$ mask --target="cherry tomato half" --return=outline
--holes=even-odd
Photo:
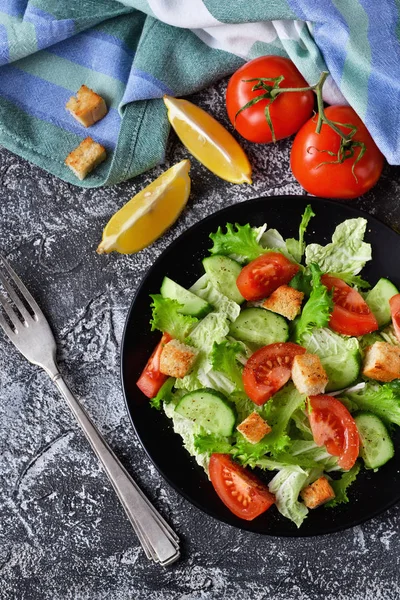
[[[245,80],[260,78],[276,78],[284,75],[284,79],[278,87],[291,88],[300,88],[308,85],[292,61],[286,58],[277,56],[263,56],[250,61],[233,74],[228,84],[226,95],[226,103],[229,119],[239,133],[247,140],[258,143],[267,143],[273,140],[272,133],[265,116],[265,108],[270,103],[270,99],[261,100],[252,106],[244,110],[237,115],[238,111],[250,101],[266,91],[262,90],[251,91],[257,81],[249,82]],[[270,107],[270,114],[276,140],[287,137],[298,131],[303,124],[311,116],[314,105],[314,94],[311,90],[306,92],[284,93],[280,94],[272,103]],[[274,82],[264,82],[270,86]]]
[[[323,124],[319,135],[315,132],[318,116],[314,116],[302,126],[296,135],[291,149],[291,168],[295,177],[305,190],[317,196],[348,199],[355,198],[365,193],[376,184],[381,174],[384,163],[384,157],[376,145],[364,124],[352,108],[348,106],[331,106],[324,110],[326,115],[332,121],[357,126],[357,131],[352,139],[362,142],[366,145],[366,150],[364,155],[355,166],[353,175],[352,169],[361,149],[356,147],[354,156],[345,160],[341,163],[335,163],[340,144],[340,136],[326,124]],[[350,131],[349,127],[339,127],[347,135]]]
[[[168,377],[168,376],[160,372],[160,359],[163,348],[172,338],[168,333],[164,333],[159,343],[154,350],[137,382],[139,388],[148,398],[152,398],[156,396],[159,390]]]
[[[275,501],[275,496],[269,492],[268,487],[260,481],[255,475],[233,461],[229,455],[214,453],[210,457],[209,470],[210,478],[216,492],[224,504],[238,517],[247,520],[252,520],[267,510]]]
[[[389,303],[391,312],[392,320],[395,332],[398,339],[400,342],[400,294],[397,294],[390,298]]]
[[[328,325],[335,331],[344,335],[355,336],[360,336],[374,331],[378,329],[378,324],[376,319],[367,304],[359,293],[354,289],[349,286],[341,279],[327,275],[323,275],[320,280],[329,290],[333,290],[333,296],[334,308]]]
[[[319,446],[325,445],[329,454],[339,457],[338,464],[342,469],[347,470],[351,469],[357,459],[359,452],[359,436],[356,424],[353,418],[347,409],[338,399],[328,395],[309,396],[310,409],[308,411],[308,415],[315,443]]]
[[[276,343],[265,346],[255,352],[248,360],[245,365],[242,376],[244,388],[247,396],[257,405],[262,405],[268,400],[282,387],[287,383],[291,376],[291,367],[295,356],[306,352],[305,348],[290,342],[285,343]]]
[[[249,301],[256,301],[267,297],[280,286],[288,283],[299,270],[299,266],[291,262],[282,254],[278,252],[269,252],[252,261],[242,269],[237,279],[237,287],[244,298]]]

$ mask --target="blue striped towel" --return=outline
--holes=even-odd
[[[399,102],[400,98],[400,0],[254,0],[250,3],[237,0],[88,0],[0,0],[0,144],[67,181],[87,187],[118,183],[147,170],[163,160],[169,128],[162,96],[166,93],[178,96],[190,94],[231,73],[248,59],[267,54],[290,56],[309,83],[315,83],[323,69],[330,71],[324,99],[331,103],[349,103],[364,121],[380,149],[391,164],[400,164]],[[84,83],[104,97],[110,109],[106,117],[88,130],[80,126],[65,110],[65,102]],[[108,149],[108,160],[80,183],[64,164],[65,156],[89,134]]]

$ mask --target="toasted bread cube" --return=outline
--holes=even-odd
[[[107,113],[107,107],[103,98],[85,85],[82,85],[78,91],[76,97],[72,96],[66,104],[66,108],[76,120],[80,122],[85,127],[89,127],[104,117]]]
[[[163,348],[160,359],[160,372],[166,375],[177,378],[182,378],[190,372],[196,360],[198,353],[196,349],[174,339],[167,343]]]
[[[86,137],[67,157],[65,163],[74,173],[82,181],[95,167],[106,159],[106,151],[104,147],[95,141],[90,137]]]
[[[275,290],[263,303],[262,306],[267,309],[283,316],[290,320],[292,320],[299,314],[304,296],[302,292],[295,289],[287,285],[282,285]]]
[[[308,396],[317,395],[323,393],[328,382],[328,377],[322,365],[319,357],[314,354],[306,353],[302,355],[296,355],[294,358],[292,368],[292,379],[296,387],[299,392]]]
[[[272,431],[272,429],[266,421],[257,413],[253,412],[241,423],[237,427],[238,431],[240,431],[247,441],[253,444],[257,443],[266,435]]]
[[[336,496],[330,484],[325,476],[321,476],[321,477],[308,486],[301,490],[300,494],[306,506],[311,509],[316,508],[327,502],[331,500]]]
[[[396,346],[386,342],[375,342],[373,345],[367,348],[364,359],[363,371],[363,375],[372,379],[383,382],[389,382],[400,377],[400,346]]]

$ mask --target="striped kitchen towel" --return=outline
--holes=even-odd
[[[316,83],[322,70],[328,69],[331,75],[324,97],[329,102],[350,103],[366,124],[378,145],[390,163],[400,164],[400,129],[399,124],[400,88],[400,0],[254,0],[247,2],[236,0],[106,0],[0,0],[0,144],[67,181],[87,187],[114,184],[132,177],[152,167],[163,160],[169,128],[162,97],[165,93],[180,96],[192,93],[231,73],[249,59],[266,54],[289,56],[310,83]],[[106,117],[87,131],[65,111],[65,102],[84,83],[105,98],[110,109]],[[108,149],[108,160],[80,183],[64,164],[65,156],[89,134]]]

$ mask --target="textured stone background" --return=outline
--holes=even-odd
[[[165,570],[148,562],[91,450],[47,375],[27,363],[0,334],[0,598],[6,600],[176,600],[224,599],[259,600],[307,600],[311,599],[396,600],[400,597],[399,555],[400,505],[364,525],[345,532],[319,538],[297,539],[266,538],[230,528],[201,513],[169,488],[150,463],[134,435],[123,401],[119,375],[120,343],[125,316],[133,294],[145,272],[165,247],[189,226],[219,208],[257,196],[303,192],[289,170],[290,140],[266,147],[246,146],[254,168],[254,186],[233,186],[215,178],[193,159],[191,172],[193,188],[188,207],[176,225],[162,239],[136,256],[97,256],[94,251],[108,217],[144,185],[187,154],[172,134],[165,163],[144,176],[115,187],[91,191],[68,185],[0,148],[0,246],[49,316],[58,341],[60,367],[72,389],[82,401],[113,449],[182,538],[183,556],[180,562]],[[380,183],[364,198],[352,203],[400,229],[400,168],[386,167]],[[226,123],[223,105],[224,82],[198,95],[195,100]]]

